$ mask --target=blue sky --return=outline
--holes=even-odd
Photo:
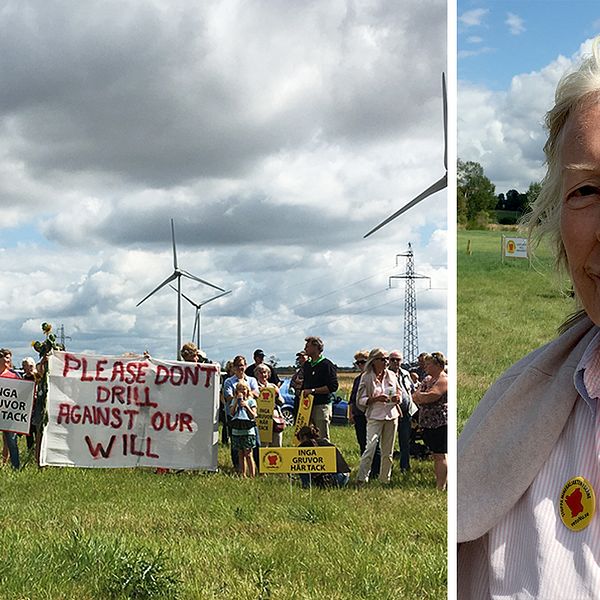
[[[486,174],[496,186],[496,193],[505,193],[512,188],[525,193],[530,183],[540,181],[544,173],[544,158],[542,150],[546,137],[543,124],[545,114],[552,106],[556,86],[561,76],[572,69],[589,50],[591,41],[600,31],[600,2],[584,0],[509,1],[479,2],[465,0],[457,4],[458,75],[457,94],[457,138],[459,159],[480,162]]]
[[[458,78],[480,83],[493,90],[507,88],[513,75],[537,70],[555,59],[558,54],[569,56],[576,52],[583,39],[597,35],[600,30],[600,3],[596,0],[523,0],[519,1],[501,0],[486,2],[470,1],[458,1],[458,22],[457,26],[458,48]]]

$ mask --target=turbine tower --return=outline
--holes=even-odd
[[[201,310],[203,306],[217,299],[230,294],[232,290],[225,291],[202,302],[198,303],[195,302],[183,293],[181,295],[184,299],[188,301],[191,305],[195,307],[195,314],[194,327],[191,340],[192,339],[196,338],[196,344],[199,349],[201,348]],[[171,289],[177,292],[176,288],[170,285]]]
[[[402,275],[390,276],[388,285],[391,289],[391,279],[406,279],[404,318],[404,328],[403,353],[404,361],[410,364],[415,363],[419,353],[418,342],[417,309],[414,279],[429,279],[431,284],[431,277],[414,273],[414,267],[413,252],[410,242],[406,253],[396,255],[396,264],[398,264],[398,257],[407,257],[407,263],[406,273]]]

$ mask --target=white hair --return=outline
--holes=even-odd
[[[535,247],[543,237],[548,236],[554,251],[555,260],[559,270],[567,269],[568,265],[566,253],[560,232],[561,195],[562,177],[560,160],[564,129],[570,115],[587,102],[600,102],[600,35],[593,40],[591,54],[582,61],[576,70],[563,76],[556,87],[554,107],[546,114],[545,123],[548,133],[548,138],[544,147],[547,169],[539,195],[522,222],[529,230],[529,236]]]

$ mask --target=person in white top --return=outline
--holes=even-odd
[[[400,415],[401,390],[396,374],[387,368],[389,360],[387,353],[382,348],[376,348],[370,351],[359,386],[357,394],[357,404],[364,408],[367,419],[367,445],[361,457],[357,478],[357,485],[363,485],[368,481],[368,477],[376,447],[379,441],[381,452],[381,463],[379,481],[385,484],[389,484],[391,476],[393,451],[398,422]]]
[[[600,219],[600,38],[595,38],[591,55],[573,72],[561,79],[556,90],[555,105],[547,114],[548,139],[544,148],[548,170],[528,219],[531,240],[538,241],[547,235],[552,240],[558,265],[567,269],[572,281],[579,311],[563,325],[560,337],[520,361],[505,373],[484,397],[463,430],[458,446],[457,478],[458,595],[461,600],[516,599],[588,600],[600,598],[600,519],[595,501],[600,490],[600,406]]]

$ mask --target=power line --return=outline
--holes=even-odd
[[[238,348],[242,343],[251,345],[255,345],[263,342],[266,336],[270,339],[278,339],[289,335],[290,329],[295,330],[300,330],[304,328],[304,324],[298,321],[296,324],[286,329],[286,331],[280,334],[272,335],[266,331],[262,333],[261,337],[245,338],[239,338],[241,343],[231,343],[230,345],[219,348],[221,351],[225,350]],[[396,303],[401,302],[403,298],[397,298],[393,300],[353,312],[352,314],[356,315],[371,311],[381,307]],[[348,315],[343,315],[329,320],[322,323],[322,327],[325,327],[346,317]],[[305,320],[312,319],[321,315],[316,315],[311,317],[306,317]],[[215,347],[214,345],[205,347],[205,351]],[[387,289],[378,291],[378,293],[390,291]],[[279,329],[282,327],[278,325],[277,328]]]
[[[316,314],[300,318],[290,322],[282,324],[277,324],[277,328],[281,329],[285,328],[287,331],[303,324],[307,320],[314,319],[336,310],[345,308],[353,304],[380,294],[388,290],[384,289],[347,302]],[[203,349],[208,350],[214,347],[214,346],[207,346]],[[268,336],[277,338],[287,334],[282,334],[279,336]],[[249,343],[248,338],[245,338],[244,342]],[[260,338],[256,337],[249,340],[258,339]],[[260,339],[264,339],[265,333]],[[234,347],[238,345],[233,345],[227,347]],[[358,312],[352,314],[359,314]]]
[[[341,291],[352,287],[374,278],[383,273],[387,272],[391,269],[389,267],[385,269],[341,287],[335,289],[322,295],[289,307],[288,310],[292,311],[308,304],[314,303],[322,299],[337,293]],[[218,332],[222,334],[228,333],[229,331],[234,332],[236,326],[233,326],[224,328],[219,327]],[[239,303],[238,306],[244,306],[255,299],[259,299],[262,297],[258,294],[244,301]],[[323,312],[309,317],[299,317],[302,319],[310,318],[336,310],[340,306],[334,306],[334,307]],[[215,329],[211,330],[206,331],[208,335],[213,335],[216,331]],[[366,296],[355,300],[358,301],[367,297]],[[229,309],[235,309],[237,305],[235,305]],[[283,324],[279,327],[284,327],[288,324]],[[292,320],[292,324],[296,322]]]
[[[269,334],[267,330],[263,332],[261,336],[257,336],[250,338],[238,338],[241,343],[234,343],[220,348],[221,351],[229,349],[237,349],[242,343],[252,345],[258,345],[264,342],[265,337],[272,339],[277,339],[289,335],[290,330],[297,330],[306,329],[303,321],[316,318],[321,314],[303,318],[287,329],[284,333],[273,335]],[[351,315],[357,315],[366,313],[382,307],[401,302],[403,298],[396,298],[396,299],[360,310],[354,311]],[[345,318],[348,315],[343,315],[329,320],[322,323],[322,327],[326,327],[329,325]],[[429,288],[424,290],[417,290],[417,294],[431,290]],[[204,347],[205,351],[215,347],[215,345]],[[377,293],[388,292],[390,288],[378,291]],[[281,329],[281,325],[277,325],[277,329]],[[433,289],[447,289],[445,288],[430,288]]]

